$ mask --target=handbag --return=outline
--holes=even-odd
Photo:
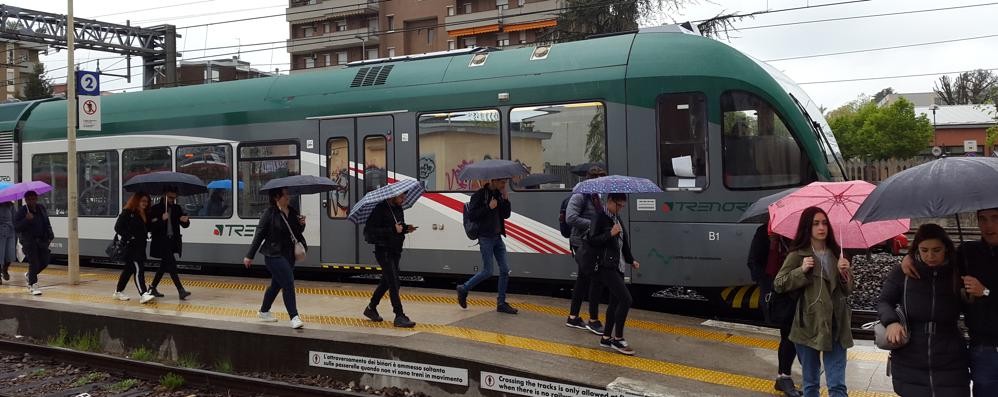
[[[306,250],[303,244],[299,241],[297,239],[285,216],[281,214],[282,219],[285,223],[288,228],[293,243],[294,249],[294,255],[296,261],[301,261],[305,259],[306,255]]]
[[[106,248],[105,251],[107,257],[114,261],[118,262],[123,261],[125,254],[126,248],[124,242],[120,239],[118,234],[115,234],[113,239]]]
[[[903,297],[904,306],[900,305],[896,305],[894,309],[898,317],[899,322],[905,331],[902,340],[897,343],[892,343],[887,340],[886,332],[886,328],[879,320],[871,324],[875,335],[875,345],[879,348],[885,350],[895,350],[906,346],[910,340],[910,334],[907,323],[906,306],[907,308],[906,297],[908,277],[906,275],[905,279]],[[863,327],[869,330],[868,324]]]
[[[792,324],[795,312],[801,294],[801,290],[795,290],[784,293],[778,293],[774,291],[768,291],[764,298],[766,303],[764,312],[765,320],[770,324],[782,326]]]

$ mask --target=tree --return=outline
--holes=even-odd
[[[916,117],[913,104],[902,98],[888,106],[880,107],[869,98],[862,97],[830,113],[830,123],[845,158],[857,157],[875,160],[894,158],[907,158],[915,156],[926,149],[932,139],[934,132],[933,126],[924,114]]]
[[[993,72],[988,70],[979,69],[974,71],[961,73],[951,79],[948,75],[941,76],[934,87],[934,91],[945,104],[952,105],[981,104],[998,99],[998,77]]]
[[[32,100],[52,97],[52,88],[50,80],[45,76],[44,64],[40,62],[36,64],[34,71],[27,80],[22,96],[17,97],[22,100]]]
[[[896,93],[892,87],[888,87],[883,89],[876,94],[874,95],[872,99],[874,103],[878,103],[878,104],[885,98],[889,95]]]
[[[559,15],[557,27],[553,33],[557,35],[556,41],[569,41],[580,40],[592,35],[622,32],[636,30],[639,25],[639,20],[647,19],[656,12],[677,13],[688,5],[696,4],[699,0],[626,0],[609,2],[605,0],[565,0],[563,12]],[[699,31],[707,37],[717,37],[733,29],[732,23],[741,19],[752,17],[752,14],[742,15],[736,13],[728,14],[722,13],[714,17],[696,24]]]

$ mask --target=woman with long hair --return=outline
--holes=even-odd
[[[289,205],[290,197],[287,189],[273,189],[268,191],[270,198],[270,205],[261,215],[252,244],[243,261],[245,268],[252,266],[253,259],[258,251],[265,257],[265,264],[272,277],[272,282],[265,292],[263,301],[258,315],[263,322],[276,322],[277,318],[269,311],[278,293],[282,293],[284,303],[291,319],[292,328],[298,329],[304,326],[297,310],[293,271],[295,260],[295,241],[305,246],[303,234],[306,222],[304,217],[299,215],[298,210]]]
[[[878,305],[880,321],[886,326],[886,338],[893,343],[899,343],[907,337],[908,341],[904,346],[891,351],[889,363],[894,391],[901,396],[970,396],[969,354],[966,343],[958,326],[959,317],[962,309],[961,290],[962,284],[957,267],[955,246],[943,228],[935,224],[924,224],[917,230],[909,255],[921,278],[906,277],[899,266],[891,270],[884,282]],[[907,330],[900,323],[898,310],[906,316]]]
[[[131,277],[140,295],[140,302],[144,304],[155,298],[147,289],[144,277],[144,263],[146,259],[146,244],[148,236],[148,210],[150,203],[150,196],[142,191],[132,195],[118,217],[114,227],[115,232],[119,235],[125,247],[125,251],[123,259],[123,268],[116,287],[114,298],[124,301],[131,299],[123,292]]]
[[[781,293],[791,293],[799,297],[789,338],[795,345],[798,357],[802,366],[804,397],[817,397],[820,393],[820,375],[823,363],[830,397],[843,397],[848,395],[845,382],[846,350],[854,345],[851,333],[851,313],[847,299],[853,287],[849,261],[843,256],[826,213],[818,207],[809,207],[803,211],[797,231],[789,253],[774,281],[774,291]]]

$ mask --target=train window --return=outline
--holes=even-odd
[[[364,139],[364,178],[365,194],[387,184],[388,175],[387,160],[387,141],[385,136],[369,136]]]
[[[496,110],[473,110],[441,113],[423,114],[419,116],[419,152],[418,179],[425,182],[428,191],[473,191],[478,187],[474,183],[460,180],[458,176],[465,166],[483,159],[500,158],[501,149],[500,128],[500,113]]]
[[[43,204],[51,216],[66,216],[67,212],[67,157],[66,153],[57,153],[53,154],[41,154],[33,156],[32,161],[32,180],[41,181],[47,183],[53,187],[53,190],[47,194],[39,195],[39,202]]]
[[[227,144],[195,146],[178,147],[176,154],[176,168],[177,172],[189,174],[197,177],[208,186],[208,192],[200,194],[187,196],[179,196],[177,202],[184,210],[188,214],[193,217],[204,217],[227,218],[231,217],[233,210],[231,205],[233,196],[232,155],[232,147]],[[240,191],[245,190],[245,183],[238,183],[236,190]]]
[[[153,172],[164,171],[172,171],[173,162],[171,149],[167,147],[127,149],[122,152],[124,177],[122,182],[126,183],[133,177]],[[122,202],[125,203],[133,194],[126,191],[122,193]],[[160,198],[152,197],[152,203],[158,202]]]
[[[238,170],[238,183],[246,188],[239,192],[238,213],[240,217],[245,219],[258,218],[269,204],[269,198],[267,194],[258,192],[268,181],[282,177],[300,174],[299,146],[294,143],[253,143],[240,145],[239,149]],[[291,204],[297,207],[297,196],[293,196]]]
[[[346,218],[351,208],[350,195],[351,188],[349,166],[349,142],[347,138],[338,137],[329,139],[327,143],[327,151],[328,155],[327,162],[327,177],[334,181],[337,187],[333,191],[329,192],[328,203],[328,216],[332,218]]]
[[[515,183],[514,188],[518,190],[564,190],[572,188],[592,165],[599,165],[605,167],[607,155],[606,136],[605,106],[599,102],[545,105],[517,108],[510,110],[509,123],[511,142],[511,158],[525,165],[531,174]]]
[[[92,217],[115,216],[118,212],[119,156],[116,150],[109,151],[83,152],[78,154],[78,174],[77,178],[79,199],[78,203],[79,215]]]
[[[723,113],[723,160],[724,182],[727,187],[733,189],[753,189],[783,187],[800,185],[807,174],[808,164],[800,147],[779,115],[769,103],[755,95],[741,91],[728,91],[721,96],[721,109]]]
[[[701,190],[707,186],[707,120],[706,97],[703,93],[679,93],[660,96],[657,103],[660,146],[659,155],[661,175],[660,184],[668,190]]]

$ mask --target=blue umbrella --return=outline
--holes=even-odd
[[[609,176],[591,179],[581,182],[574,187],[573,193],[593,194],[622,193],[628,194],[633,193],[658,193],[663,192],[659,186],[653,182],[645,178],[632,177],[616,175]]]
[[[13,183],[9,182],[0,182],[0,190],[1,190],[5,189],[14,185]]]
[[[528,171],[522,164],[508,160],[494,159],[488,159],[466,165],[459,175],[459,179],[465,181],[482,180],[505,179],[527,175]]]
[[[210,189],[217,189],[232,190],[232,179],[226,179],[224,180],[216,180],[208,183],[207,188]],[[239,181],[238,186],[239,190],[242,190],[246,187],[243,181]]]
[[[349,220],[357,224],[365,223],[376,206],[381,202],[398,196],[403,193],[406,194],[406,199],[402,204],[402,208],[411,208],[425,191],[425,187],[422,182],[414,180],[404,180],[389,184],[368,193],[359,201],[354,205],[347,218]]]
[[[274,189],[288,189],[289,194],[313,194],[331,191],[337,188],[337,184],[328,178],[311,175],[296,175],[269,180],[260,190],[262,193]]]

